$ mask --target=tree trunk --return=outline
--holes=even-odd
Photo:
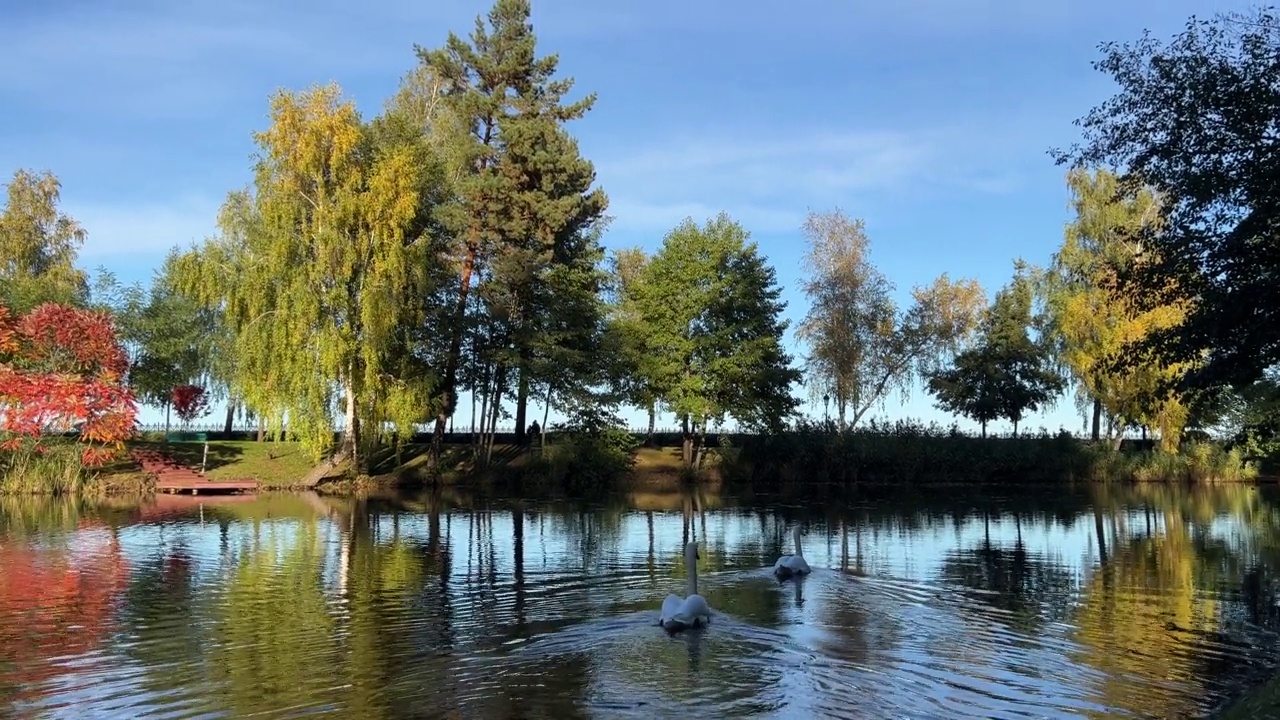
[[[987,436],[987,421],[981,421],[981,437],[985,439]]]
[[[432,469],[438,469],[447,422],[452,415],[456,406],[456,388],[462,341],[466,328],[465,318],[470,282],[476,258],[475,239],[477,234],[474,228],[471,233],[473,242],[468,246],[462,265],[458,304],[455,314],[456,328],[451,339],[443,378],[440,409],[437,415],[433,435],[430,457]]]
[[[489,369],[487,365],[482,382],[480,407],[479,426],[474,437],[474,446],[477,459],[481,448],[485,442],[489,402],[491,396],[490,387],[491,377]]]
[[[265,433],[266,429],[264,416],[258,413],[257,420],[257,426],[256,441],[260,443],[265,442]]]
[[[167,402],[165,404],[165,414],[164,437],[162,443],[167,443],[170,427],[170,417],[171,403]]]
[[[232,398],[228,398],[223,432],[225,440],[229,440],[233,429],[236,406],[236,401]]]
[[[693,436],[690,430],[690,420],[687,414],[681,415],[682,431],[682,462],[686,467],[690,467],[692,463]]]
[[[540,454],[544,451],[546,444],[546,439],[548,430],[547,427],[549,419],[549,413],[552,397],[552,386],[548,384],[547,392],[545,397],[544,406],[544,417],[540,428],[539,449]]]
[[[1019,421],[1017,420],[1012,420],[1013,428],[1013,437],[1017,438],[1018,434]]]
[[[471,392],[471,420],[469,436],[470,443],[474,445],[477,441],[477,394],[474,387]]]
[[[656,422],[656,400],[651,400],[648,409],[648,425],[646,438],[644,444],[647,447],[652,447],[654,440]]]
[[[362,470],[360,463],[358,443],[358,426],[356,408],[356,398],[352,380],[348,379],[344,386],[344,390],[346,402],[345,413],[345,425],[342,444],[339,455],[350,460],[354,471],[358,473]]]
[[[496,369],[494,384],[494,394],[491,409],[490,431],[485,449],[484,463],[486,467],[491,463],[496,431],[496,425],[499,415],[503,390],[503,382],[506,369],[500,364]]]
[[[527,410],[529,390],[529,372],[528,367],[529,361],[527,350],[522,350],[518,372],[518,380],[516,402],[515,427],[515,443],[517,447],[524,448],[528,443],[526,430]]]
[[[1092,424],[1092,440],[1097,443],[1100,440],[1101,428],[1102,404],[1100,399],[1094,399],[1093,403]]]
[[[703,469],[703,460],[707,453],[707,418],[698,422],[698,441],[696,441],[696,450],[694,453],[694,469],[699,470]]]

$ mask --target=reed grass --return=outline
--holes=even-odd
[[[1039,484],[1080,481],[1207,482],[1251,481],[1258,473],[1240,451],[1209,442],[1188,442],[1176,456],[1152,451],[1115,451],[1108,446],[1079,440],[1064,432],[1006,437],[974,437],[952,427],[908,421],[875,424],[843,430],[834,423],[802,422],[788,432],[745,439],[738,454],[725,458],[724,475],[726,482],[765,488],[798,484],[850,485],[859,483],[917,485],[944,483]]]
[[[86,488],[89,475],[81,459],[81,449],[70,442],[52,442],[38,448],[27,444],[15,450],[0,453],[0,494],[50,494],[55,495],[78,494]]]

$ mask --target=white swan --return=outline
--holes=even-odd
[[[662,606],[659,623],[666,631],[673,632],[689,628],[696,628],[709,624],[711,611],[705,599],[697,593],[697,573],[696,566],[699,556],[696,542],[689,542],[684,550],[687,570],[686,596],[683,600],[677,594],[669,594],[665,599]]]
[[[793,531],[793,537],[795,545],[795,553],[791,555],[783,555],[775,562],[774,571],[779,580],[798,575],[804,575],[810,573],[810,567],[802,554],[800,526],[796,525]]]

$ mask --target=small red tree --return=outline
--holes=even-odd
[[[11,436],[0,441],[0,450],[15,450],[29,440],[39,449],[41,434],[50,429],[67,429],[80,422],[79,439],[88,445],[82,454],[86,465],[100,464],[132,434],[138,406],[123,379],[128,366],[126,355],[118,340],[109,314],[48,303],[15,320],[7,308],[0,306],[0,434]]]
[[[206,416],[209,411],[209,396],[203,388],[195,385],[180,385],[173,389],[171,397],[173,409],[183,423],[189,423],[196,418]]]

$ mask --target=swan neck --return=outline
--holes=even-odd
[[[801,535],[799,527],[796,527],[793,532],[793,536],[795,547],[795,557],[803,557],[801,543]]]

